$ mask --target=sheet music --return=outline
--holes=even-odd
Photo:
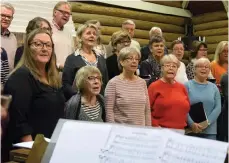
[[[228,145],[229,144],[217,141],[202,139],[189,136],[182,136],[175,134],[177,133],[171,133],[169,130],[170,134],[169,133],[170,137],[167,142],[163,153],[161,157],[161,162],[164,163],[169,163],[173,162],[178,163],[223,163],[226,157],[226,156]]]
[[[166,139],[162,136],[161,131],[160,131],[156,129],[144,129],[128,127],[122,127],[118,126],[118,127],[114,126],[113,128],[112,126],[111,132],[104,149],[101,149],[100,156],[99,154],[100,159],[100,163],[120,163],[118,162],[125,163],[146,163],[159,162],[159,156],[161,155],[164,144],[165,146]]]

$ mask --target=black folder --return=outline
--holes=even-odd
[[[207,119],[203,105],[203,104],[202,102],[198,102],[198,103],[191,105],[191,107],[189,113],[190,116],[195,123],[200,123],[207,120]]]

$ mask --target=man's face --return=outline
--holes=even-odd
[[[126,31],[130,34],[131,38],[135,37],[134,36],[135,25],[130,24],[126,24],[122,26],[122,29]]]
[[[13,18],[13,11],[7,8],[3,7],[1,7],[1,28],[4,29],[8,29],[8,28],[10,25]]]
[[[71,10],[69,5],[65,4],[64,4],[59,7],[60,8],[55,9],[54,13],[54,17],[55,21],[58,25],[58,26],[63,27],[69,20],[71,14]]]

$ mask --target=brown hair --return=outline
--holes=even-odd
[[[174,40],[171,44],[171,49],[173,49],[175,45],[180,44],[182,44],[184,48],[184,43],[180,40]]]
[[[31,73],[34,77],[42,82],[41,77],[41,75],[37,67],[36,66],[36,61],[32,58],[33,53],[30,47],[30,45],[33,39],[37,34],[41,34],[43,33],[49,35],[50,38],[52,43],[53,43],[52,37],[49,31],[42,29],[38,28],[29,33],[26,38],[24,45],[24,51],[21,59],[11,74],[16,71],[16,70],[22,66],[24,66],[28,68]],[[60,75],[59,77],[58,71],[56,65],[56,56],[54,52],[54,44],[53,44],[51,57],[49,61],[46,65],[46,69],[49,85],[55,88],[60,88],[61,86]]]
[[[191,58],[196,58],[197,54],[197,53],[202,45],[206,48],[207,48],[207,44],[204,42],[197,41],[193,41],[192,46],[191,54]]]
[[[122,40],[122,39],[127,38],[131,41],[131,37],[130,37],[129,33],[125,32],[127,31],[119,30],[121,31],[114,32],[112,35],[111,40],[111,44],[114,50],[117,50],[113,47],[116,47],[117,43]]]
[[[50,24],[49,21],[41,17],[36,17],[31,20],[29,22],[26,28],[26,34],[28,34],[35,29],[40,28],[41,23],[43,22],[47,23],[50,29],[50,32],[52,32],[52,29]]]

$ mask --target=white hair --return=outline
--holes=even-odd
[[[11,10],[13,14],[15,13],[15,9],[14,8],[10,3],[4,2],[2,3],[1,4],[1,9],[3,7]]]
[[[129,19],[127,20],[126,20],[122,23],[122,27],[125,25],[132,24],[130,25],[134,25],[134,28],[136,26],[133,20]]]
[[[150,39],[152,36],[152,34],[153,36],[155,31],[159,31],[160,32],[160,36],[162,36],[162,32],[161,28],[157,27],[152,27],[150,31],[149,30],[149,35]]]
[[[180,65],[180,62],[175,55],[171,54],[167,54],[169,55],[164,55],[160,61],[161,66],[162,66],[166,63],[175,63],[179,69]]]
[[[194,70],[196,67],[197,66],[201,64],[208,63],[206,64],[210,65],[210,62],[208,58],[203,57],[201,58],[200,58],[196,60],[195,59],[194,65]]]

